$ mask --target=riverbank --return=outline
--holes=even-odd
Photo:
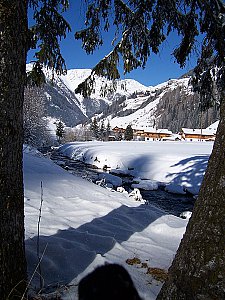
[[[121,173],[121,170],[104,170],[95,168],[91,165],[86,164],[80,160],[76,160],[60,155],[58,151],[53,151],[50,156],[51,160],[75,176],[79,176],[109,190],[129,194],[127,195],[139,201],[142,200],[147,204],[151,204],[158,208],[163,210],[167,213],[183,217],[187,216],[190,217],[190,213],[184,215],[183,212],[192,212],[195,200],[195,199],[191,194],[187,193],[178,194],[165,191],[165,185],[149,180],[143,180],[135,178],[129,174]]]

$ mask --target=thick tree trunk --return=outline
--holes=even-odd
[[[158,296],[157,300],[166,299],[176,300],[188,299],[192,300],[197,299],[206,300],[210,299],[217,300],[225,299],[225,99],[221,106],[221,118],[213,150],[209,161],[208,166],[201,188],[200,193],[195,205],[192,217],[189,222],[186,232],[181,242],[175,258],[169,271],[169,277]]]
[[[27,12],[27,0],[0,0],[0,271],[0,299],[20,299],[26,285],[26,266],[24,244],[24,207],[23,186],[22,163],[22,151],[23,133],[22,129],[23,119],[23,100],[26,60]]]

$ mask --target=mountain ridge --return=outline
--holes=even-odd
[[[74,69],[68,70],[66,75],[60,75],[55,74],[53,84],[51,70],[44,69],[46,79],[46,83],[42,89],[46,99],[45,104],[46,112],[49,117],[62,120],[66,126],[73,127],[81,123],[88,123],[93,116],[97,116],[98,120],[110,121],[111,127],[120,126],[126,127],[129,124],[137,126],[151,126],[154,124],[159,128],[167,128],[174,132],[179,131],[181,127],[197,128],[203,123],[205,128],[217,120],[219,115],[215,108],[210,109],[206,112],[200,113],[199,108],[199,97],[193,92],[189,82],[189,78],[186,74],[178,79],[171,79],[158,85],[147,87],[133,79],[122,79],[117,81],[117,88],[114,93],[110,93],[103,97],[101,93],[102,86],[110,82],[104,77],[97,77],[96,80],[94,92],[89,98],[85,98],[81,95],[74,92],[79,83],[80,83],[91,74],[91,69]],[[32,67],[28,64],[27,68],[28,70]]]

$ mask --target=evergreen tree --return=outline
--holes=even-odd
[[[67,22],[63,18],[61,14],[68,6],[68,1],[64,0],[0,0],[0,28],[1,33],[0,52],[0,92],[1,96],[0,105],[0,191],[1,198],[0,209],[0,235],[1,239],[0,248],[0,267],[1,271],[0,282],[0,297],[2,300],[11,299],[21,299],[26,289],[27,281],[25,252],[24,241],[24,204],[22,159],[23,139],[23,114],[24,88],[28,80],[34,84],[39,84],[45,80],[41,69],[42,63],[62,73],[65,69],[65,65],[59,47],[59,38],[63,38],[70,28]],[[34,68],[26,79],[26,69],[27,51],[38,46],[35,56],[37,60],[34,64]],[[32,11],[34,18],[34,25],[29,30],[27,17],[28,13],[28,4],[32,7]]]
[[[108,140],[110,135],[111,129],[110,123],[108,119],[108,121],[106,129],[106,139]]]
[[[124,135],[124,139],[128,141],[132,140],[133,138],[133,130],[131,126],[132,125],[127,125]]]
[[[95,116],[90,126],[90,130],[92,131],[93,135],[95,138],[95,139],[99,139],[100,134],[99,131],[99,126],[96,118]]]
[[[65,132],[64,128],[64,124],[60,121],[56,122],[56,135],[59,143],[61,143],[63,137]]]
[[[100,133],[100,136],[101,140],[105,140],[106,136],[106,130],[105,126],[104,121],[101,122],[100,131],[99,129]]]

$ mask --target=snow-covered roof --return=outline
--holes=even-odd
[[[143,130],[147,133],[156,133],[156,128],[151,127],[147,127]]]
[[[206,129],[214,131],[216,133],[218,127],[219,121],[219,120],[215,122],[208,127]]]
[[[171,131],[167,129],[157,129],[157,133],[171,134],[172,134],[172,131]]]
[[[212,130],[208,129],[194,129],[186,128],[182,128],[183,133],[185,134],[200,135],[208,135],[210,136],[215,134],[216,133]]]

